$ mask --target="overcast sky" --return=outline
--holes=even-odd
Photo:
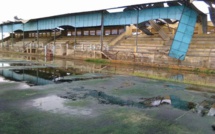
[[[56,15],[75,12],[88,11],[102,9],[117,7],[128,5],[136,4],[140,4],[146,2],[163,1],[161,0],[7,0],[1,1],[0,16],[0,23],[2,23],[2,21],[8,21],[6,20],[14,21],[14,16],[18,16],[19,18],[26,19],[38,18],[43,17]],[[206,13],[208,13],[207,5],[202,2],[195,2],[198,8]]]

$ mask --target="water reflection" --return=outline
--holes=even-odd
[[[0,67],[9,67],[11,65],[7,63],[2,63],[1,62]]]
[[[31,84],[38,85],[54,84],[55,82],[59,82],[71,75],[78,75],[84,73],[77,69],[71,68],[63,69],[65,68],[56,68],[52,67],[40,68],[32,68],[30,67],[26,69],[4,69],[0,71],[0,75],[6,78],[6,79],[18,81],[24,81]]]
[[[207,85],[214,85],[215,77],[213,74],[209,75],[198,73],[198,74],[193,72],[178,70],[161,69],[155,68],[145,67],[136,65],[134,66],[131,65],[107,64],[104,65],[100,64],[89,63],[81,60],[73,60],[57,59],[53,59],[49,61],[48,59],[43,57],[41,59],[40,57],[28,58],[28,56],[21,56],[5,55],[0,55],[0,58],[5,59],[0,61],[0,65],[1,65],[1,61],[4,65],[8,64],[10,66],[5,69],[11,69],[8,71],[13,71],[14,73],[21,74],[18,72],[23,72],[23,76],[19,76],[24,78],[25,81],[29,81],[27,79],[27,75],[31,75],[28,77],[36,77],[33,83],[39,85],[43,85],[46,83],[53,83],[53,81],[58,81],[64,79],[65,76],[70,76],[75,75],[76,72],[89,73],[95,73],[116,74],[123,74],[127,75],[134,74],[142,74],[145,76],[151,76],[171,79],[179,81],[183,81],[196,82],[201,83]],[[11,72],[9,72],[5,71],[2,75],[3,77],[5,72],[5,77],[11,76],[12,75],[6,75],[7,74],[11,74]],[[40,78],[48,81],[43,83],[40,81]],[[13,58],[18,60],[16,61],[10,61],[10,59],[14,59]],[[23,59],[23,58],[30,61],[21,61],[20,59],[24,60]],[[57,68],[53,67],[57,65]],[[12,78],[15,80],[17,79],[16,78]],[[38,82],[35,80],[39,79]],[[64,71],[63,75],[62,72],[63,70]],[[58,71],[62,71],[59,73],[58,72]],[[48,65],[49,67],[46,66]]]
[[[65,104],[66,100],[61,98],[57,96],[52,95],[54,96],[49,96],[41,98],[40,98],[33,100],[33,101],[32,105],[42,110],[56,113],[65,113],[75,115],[88,115],[92,114],[92,109],[85,108],[69,107],[65,107],[64,102]]]
[[[210,116],[215,116],[215,102],[209,111],[208,114]]]
[[[177,81],[183,81],[184,79],[184,75],[182,74],[176,74],[178,75],[174,75],[169,78]]]
[[[4,78],[5,77],[0,77],[0,82],[7,82],[9,81]]]

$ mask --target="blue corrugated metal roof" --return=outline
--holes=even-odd
[[[186,56],[186,54],[188,50],[195,28],[196,21],[197,19],[197,15],[196,11],[193,10],[189,8],[185,7],[184,7],[183,11],[176,34],[175,35],[173,43],[170,50],[169,55],[170,57],[175,58],[180,60],[184,60]]]
[[[183,6],[176,6],[172,7],[166,7],[156,8],[142,9],[137,11],[133,10],[127,10],[122,12],[116,13],[104,13],[104,26],[121,25],[136,24],[138,19],[140,23],[146,21],[157,19],[171,19],[180,20],[178,28],[175,36],[173,42],[169,55],[169,56],[177,59],[184,60],[185,57],[190,44],[195,27],[197,16],[197,12],[190,8]],[[98,11],[96,12],[88,12],[80,14],[70,14],[62,16],[58,16],[29,21],[25,24],[15,23],[5,24],[1,26],[1,31],[3,27],[3,32],[10,32],[20,30],[29,31],[53,29],[57,27],[66,25],[76,27],[87,27],[100,26],[101,24],[102,15],[103,11]]]
[[[55,28],[61,26],[68,25],[66,26],[81,27],[89,27],[100,26],[101,24],[101,17],[102,13],[101,11],[99,12],[92,12],[80,14],[73,14],[62,16],[58,16],[51,18],[46,18],[38,20],[28,21],[28,22],[24,24],[24,30],[27,31],[36,31],[37,29],[37,24],[38,26],[38,30],[54,29]],[[182,7],[184,6],[175,6],[177,7],[157,8],[143,9],[139,11],[139,22],[143,22],[146,21],[160,18],[161,19],[168,19],[166,18],[172,19],[179,20],[181,16],[182,12]],[[105,26],[118,25],[123,25],[136,24],[137,22],[137,11],[123,11],[125,12],[113,13],[105,13],[104,16],[104,24]],[[9,23],[11,24],[7,24],[3,25],[3,31],[6,32],[10,32],[18,30],[23,30],[23,24],[19,23],[17,24]],[[13,25],[13,29],[11,28]]]

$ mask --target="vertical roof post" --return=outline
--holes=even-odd
[[[101,32],[100,39],[101,51],[103,51],[103,43],[104,29],[104,13],[103,12],[105,11],[102,11],[101,14]]]
[[[4,46],[3,35],[3,25],[1,25],[1,29],[2,37],[2,48]]]
[[[39,28],[38,19],[37,21],[37,45],[39,49]]]
[[[14,43],[13,34],[13,27],[14,23],[12,23],[12,28],[11,26],[12,32],[11,34],[12,36],[11,46],[15,46],[12,44]]]
[[[24,34],[24,22],[23,25],[23,48],[24,50],[25,42],[24,39],[25,41]]]
[[[139,8],[137,11],[137,17],[136,30],[136,37],[135,44],[136,42],[135,54],[138,50],[138,30],[139,16]]]

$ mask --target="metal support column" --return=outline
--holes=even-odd
[[[13,25],[12,23],[12,32],[11,34],[12,38],[11,45],[13,48],[14,44],[14,39],[13,35],[14,37]]]
[[[202,25],[202,30],[204,34],[207,34],[208,29],[207,22],[207,15],[203,14],[202,16],[201,14],[201,18],[202,22],[201,21]]]
[[[104,15],[102,10],[101,15],[101,32],[100,41],[101,47],[101,51],[103,51],[103,43],[104,29]]]
[[[135,45],[136,43],[135,52],[139,51],[138,50],[138,31],[139,17],[139,10],[137,10],[137,17],[136,30],[136,36]]]
[[[3,34],[3,24],[1,27],[2,40],[2,47],[1,45],[2,49],[4,45]]]
[[[37,46],[39,49],[39,30],[38,19],[37,22]]]
[[[55,47],[56,39],[56,28],[54,31],[54,45]]]
[[[54,45],[52,46],[52,50],[53,56],[55,56],[55,52],[56,44],[56,28],[54,31]]]
[[[75,34],[74,41],[74,45],[76,45],[76,40],[77,32],[77,28],[75,26]]]
[[[76,22],[76,15],[75,18],[75,28],[74,26],[75,30],[74,41],[74,47],[76,44],[76,37],[77,33]]]
[[[25,40],[24,35],[24,22],[23,24],[23,49],[25,45],[25,41],[24,40]]]

